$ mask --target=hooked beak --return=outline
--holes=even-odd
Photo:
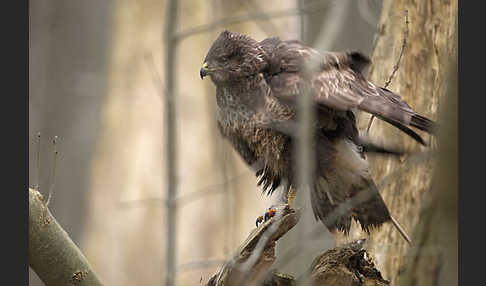
[[[208,66],[207,62],[205,62],[200,70],[200,76],[202,80],[206,75],[208,75],[209,69],[208,71]]]

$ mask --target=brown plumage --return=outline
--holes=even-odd
[[[418,114],[396,94],[386,89],[375,86],[363,76],[362,71],[370,62],[367,57],[358,52],[328,53],[322,54],[298,41],[282,41],[278,38],[269,38],[259,42],[239,33],[223,31],[211,46],[200,72],[201,78],[208,74],[216,86],[217,112],[217,121],[220,132],[233,145],[245,162],[253,168],[265,193],[270,194],[281,185],[287,194],[290,188],[296,188],[293,135],[296,127],[296,101],[305,89],[310,92],[316,109],[316,121],[312,123],[314,138],[312,146],[316,159],[310,192],[313,211],[316,218],[320,220],[332,231],[337,229],[348,233],[352,218],[360,222],[362,229],[369,233],[370,229],[390,220],[401,230],[390,214],[371,177],[366,160],[354,113],[356,109],[370,113],[402,130],[420,143],[425,144],[421,137],[408,126],[432,133],[438,128],[434,122]],[[366,195],[353,202],[359,193]],[[309,71],[309,63],[314,65]]]

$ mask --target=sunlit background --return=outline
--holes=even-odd
[[[165,99],[165,32],[167,0],[86,0],[82,1],[38,0],[30,2],[29,138],[30,142],[29,178],[31,187],[39,184],[41,193],[46,194],[52,184],[54,191],[50,208],[55,217],[85,254],[100,278],[107,285],[163,285],[165,277],[166,204]],[[199,79],[199,69],[212,42],[222,30],[227,29],[247,34],[259,41],[272,35],[285,39],[300,39],[322,50],[360,50],[366,54],[371,53],[382,1],[241,0],[235,1],[213,0],[180,0],[177,29],[181,35],[193,29],[225,18],[240,19],[237,23],[224,22],[200,33],[187,34],[177,42],[176,76],[177,179],[176,285],[202,285],[213,275],[255,226],[255,219],[277,199],[262,196],[254,175],[217,131],[215,116],[215,86],[209,81]],[[310,241],[291,263],[276,260],[280,271],[297,274],[308,267],[316,252],[334,246],[334,238],[327,233],[317,241]],[[301,222],[283,240],[279,247],[284,248],[292,243],[303,230],[316,224],[308,207]],[[52,138],[58,135],[56,173],[52,179],[53,146]],[[37,173],[37,132],[41,133],[39,179]],[[43,285],[34,272],[30,271],[30,285]],[[298,203],[305,207],[308,194],[298,195]]]

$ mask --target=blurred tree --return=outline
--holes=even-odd
[[[89,0],[83,1],[42,0],[29,2],[29,169],[29,180],[31,187],[39,183],[41,193],[47,197],[49,187],[52,162],[52,139],[57,134],[59,155],[57,161],[54,194],[49,207],[64,229],[68,232],[75,243],[79,245],[84,228],[86,209],[86,191],[89,185],[90,165],[96,142],[101,107],[106,89],[106,74],[111,22],[109,22],[113,0]],[[37,178],[37,149],[36,136],[41,131],[40,178]],[[29,285],[43,285],[33,272],[29,273]]]
[[[439,135],[439,151],[437,165],[437,171],[434,175],[431,192],[432,199],[426,203],[420,214],[419,222],[415,229],[416,238],[415,247],[409,250],[407,269],[400,281],[400,285],[458,285],[458,148],[458,112],[457,108],[458,98],[458,88],[457,28],[451,40],[457,42],[452,51],[447,68],[447,83],[444,105],[440,111],[441,124],[442,128]],[[429,256],[431,248],[434,252]]]
[[[166,1],[154,0],[130,1],[125,0],[114,3],[110,20],[112,24],[109,50],[107,95],[102,107],[95,154],[91,162],[91,180],[87,195],[88,207],[83,243],[86,256],[103,281],[111,285],[160,285],[165,280],[166,197],[165,146],[165,103],[164,84],[165,73],[163,55],[166,48],[164,34]],[[220,138],[210,109],[215,102],[214,93],[200,80],[198,71],[214,35],[225,29],[241,30],[261,38],[265,36],[252,20],[241,24],[214,28],[214,34],[204,33],[186,38],[178,43],[176,84],[177,150],[177,214],[176,285],[185,285],[209,277],[238,242],[247,236],[249,231],[254,228],[254,219],[270,202],[261,199],[252,173],[237,157],[221,166],[217,164],[234,156]],[[223,5],[221,0],[206,2],[190,0],[179,2],[177,30],[181,31],[237,14],[249,13],[247,4]],[[278,24],[290,31],[289,19],[280,19]],[[278,1],[280,10],[294,3]],[[265,3],[261,9],[268,9],[273,3]]]

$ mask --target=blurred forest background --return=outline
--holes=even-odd
[[[31,186],[39,182],[41,193],[46,194],[52,180],[49,173],[52,162],[52,137],[58,135],[58,155],[54,190],[50,210],[86,256],[102,281],[108,285],[162,285],[165,279],[166,219],[165,109],[164,102],[166,0],[89,0],[79,1],[39,0],[30,2],[29,135],[30,144],[29,177]],[[382,0],[347,0],[321,1],[303,0],[235,1],[213,0],[208,1],[182,0],[179,4],[177,31],[180,32],[224,18],[258,12],[277,17],[268,18],[262,17],[219,26],[205,32],[189,35],[178,42],[176,64],[177,174],[176,285],[202,285],[214,274],[255,226],[255,219],[277,199],[262,196],[254,175],[218,133],[215,118],[215,87],[209,80],[201,81],[198,71],[212,42],[223,29],[245,33],[258,40],[275,35],[283,39],[300,39],[321,50],[359,50],[371,56],[380,20]],[[282,271],[292,274],[299,274],[308,267],[316,253],[334,247],[337,239],[314,220],[310,208],[306,208],[300,222],[277,246],[284,250],[309,229],[322,228],[322,235],[295,253],[292,261],[277,261],[276,265]],[[36,172],[37,132],[41,132],[41,170],[39,179]],[[399,40],[394,53],[389,55],[390,67],[396,62],[401,44]],[[34,272],[30,271],[30,285],[43,285]],[[297,197],[298,205],[308,205],[308,193]],[[394,28],[401,40],[405,21],[401,19],[401,26]],[[414,107],[420,112],[425,111],[417,103]],[[398,17],[403,17],[403,11],[397,11]],[[385,83],[386,76],[376,83]]]

